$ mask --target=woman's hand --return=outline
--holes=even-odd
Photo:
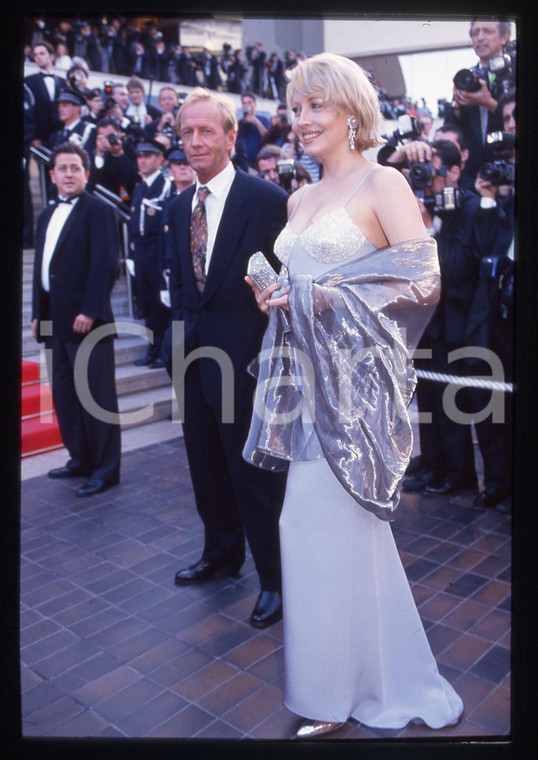
[[[281,295],[273,299],[271,297],[275,291],[281,290],[281,284],[278,282],[273,283],[263,290],[260,290],[249,275],[246,275],[245,280],[253,290],[258,307],[264,314],[269,314],[269,307],[279,306],[287,310],[288,310],[288,298],[287,294],[290,290],[289,286],[284,289]]]

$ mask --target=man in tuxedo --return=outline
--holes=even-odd
[[[281,619],[282,613],[278,523],[285,487],[285,475],[256,468],[244,461],[242,451],[250,425],[255,381],[246,368],[259,352],[267,318],[259,311],[245,278],[249,256],[260,250],[278,267],[272,247],[286,220],[286,194],[278,186],[235,169],[230,159],[238,129],[232,101],[224,95],[197,87],[185,100],[179,112],[180,134],[188,161],[198,176],[195,186],[184,190],[172,204],[169,213],[171,323],[162,349],[179,399],[184,398],[183,430],[197,509],[204,525],[205,542],[200,560],[175,574],[175,583],[182,585],[238,573],[244,561],[246,535],[262,587],[249,622],[260,629]],[[176,366],[177,352],[185,358],[186,372]],[[199,348],[202,358],[194,361],[188,355]],[[208,357],[208,353],[221,356],[222,362]]]
[[[85,192],[89,171],[89,155],[79,146],[67,141],[51,151],[50,177],[58,192],[58,203],[48,206],[42,213],[37,223],[32,306],[32,333],[39,342],[44,341],[52,360],[49,366],[54,404],[63,442],[71,457],[66,465],[49,471],[50,478],[90,477],[77,491],[77,496],[86,496],[103,491],[119,482],[120,472],[121,442],[115,381],[113,335],[109,332],[94,344],[86,339],[97,328],[114,323],[110,299],[118,268],[119,240],[117,221],[110,206]]]
[[[34,62],[39,66],[39,72],[25,77],[24,82],[32,92],[35,100],[34,106],[35,136],[32,144],[36,147],[42,143],[49,148],[49,141],[52,134],[62,127],[58,114],[57,103],[57,98],[60,92],[66,85],[66,80],[54,73],[53,60],[54,51],[49,42],[40,42],[33,47]]]

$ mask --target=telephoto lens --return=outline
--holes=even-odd
[[[471,69],[462,69],[457,72],[453,78],[454,86],[458,89],[467,92],[476,92],[480,90],[481,86],[480,80],[476,73]]]

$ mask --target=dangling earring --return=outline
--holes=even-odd
[[[358,123],[356,117],[352,115],[347,117],[349,147],[352,151],[356,149],[356,144],[355,140],[358,126]]]

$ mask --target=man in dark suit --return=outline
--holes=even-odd
[[[416,367],[422,370],[458,375],[462,373],[461,362],[450,362],[448,356],[451,351],[464,346],[464,332],[476,285],[477,265],[471,249],[473,225],[480,201],[477,193],[459,188],[461,172],[461,154],[456,144],[449,140],[433,142],[432,168],[435,174],[431,189],[440,199],[455,200],[455,209],[448,203],[444,210],[438,204],[420,203],[425,227],[437,241],[441,276],[441,295],[432,319],[428,324],[419,343],[419,349],[429,351],[429,357],[425,354],[415,360]],[[424,415],[431,414],[431,421],[419,421],[421,468],[414,476],[403,481],[403,489],[407,491],[422,491],[426,495],[455,494],[461,491],[476,489],[477,484],[471,428],[468,424],[463,424],[446,400],[446,384],[419,378],[417,386],[417,400],[419,412]]]
[[[33,47],[34,62],[39,66],[39,72],[25,77],[24,82],[33,93],[35,101],[34,108],[35,134],[33,142],[35,146],[43,144],[49,148],[49,141],[52,134],[63,126],[59,119],[57,105],[57,98],[61,90],[65,88],[66,80],[54,73],[53,62],[53,47],[47,42],[40,42]]]
[[[58,192],[59,203],[46,207],[37,223],[32,306],[32,332],[37,341],[45,343],[53,362],[49,365],[54,403],[63,442],[71,457],[65,466],[49,471],[49,477],[56,478],[90,477],[76,492],[79,497],[100,492],[118,483],[120,474],[121,442],[114,371],[113,331],[108,329],[114,321],[110,299],[118,268],[119,238],[117,222],[111,207],[84,191],[90,171],[88,154],[79,146],[67,141],[53,150],[50,162],[50,177]],[[95,334],[93,343],[91,333],[102,326],[106,335]]]
[[[452,104],[448,106],[445,112],[444,123],[457,123],[463,128],[469,149],[469,155],[463,174],[463,179],[469,178],[473,185],[479,169],[485,159],[486,134],[503,129],[501,109],[498,102],[502,89],[502,76],[491,71],[490,62],[499,60],[510,37],[510,23],[493,20],[476,20],[471,23],[470,35],[474,50],[479,58],[479,73],[477,77],[480,87],[475,91],[467,91],[454,86]]]
[[[286,193],[276,186],[235,169],[230,159],[238,131],[233,104],[226,96],[198,87],[187,97],[179,113],[180,132],[186,157],[197,175],[196,185],[184,191],[171,205],[169,218],[170,250],[170,291],[173,319],[163,348],[172,352],[170,369],[178,401],[197,508],[205,529],[205,543],[200,561],[176,573],[176,584],[186,584],[237,573],[245,560],[245,534],[259,575],[261,590],[249,622],[258,628],[270,625],[282,617],[278,523],[285,487],[285,476],[253,467],[243,460],[242,451],[250,423],[255,382],[246,367],[258,354],[267,318],[258,310],[251,290],[244,280],[250,255],[260,250],[277,266],[272,246],[286,219]],[[189,354],[198,348],[203,358],[193,361]],[[178,356],[185,359],[186,371],[176,363]]]

